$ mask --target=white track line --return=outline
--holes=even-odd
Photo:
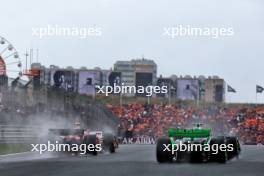
[[[21,152],[19,153],[12,153],[8,154],[0,155],[0,159],[2,157],[9,156],[13,156],[23,154],[30,153],[32,152]]]

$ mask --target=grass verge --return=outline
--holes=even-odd
[[[15,144],[11,143],[13,144],[0,144],[0,155],[2,155],[14,153],[26,152],[31,150],[30,145],[31,144]]]

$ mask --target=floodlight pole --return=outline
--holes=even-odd
[[[122,100],[122,90],[120,93],[120,107],[122,108],[123,101]]]
[[[29,55],[27,51],[26,52],[25,54],[26,58],[26,73],[27,71],[27,59]]]
[[[256,90],[255,102],[256,105],[257,103],[257,92]]]
[[[169,100],[169,106],[171,103],[171,83],[169,81],[169,98],[168,96]]]

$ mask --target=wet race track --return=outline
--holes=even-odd
[[[242,154],[240,158],[229,161],[225,164],[212,163],[192,164],[187,163],[157,164],[155,156],[155,145],[124,145],[119,148],[115,154],[109,154],[107,153],[96,156],[61,156],[59,157],[52,154],[46,154],[42,155],[30,153],[26,153],[4,156],[0,156],[0,175],[3,176],[89,176],[146,176],[163,176],[165,175],[182,176],[237,176],[235,175],[244,176],[264,176],[264,146],[242,146]]]

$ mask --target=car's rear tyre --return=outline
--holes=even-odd
[[[232,151],[228,151],[228,159],[231,159],[235,157],[238,157],[241,151],[240,144],[237,138],[238,137],[234,137],[228,136],[230,137],[226,137],[227,143],[227,145],[232,144],[233,148],[233,149]]]
[[[212,145],[216,144],[218,145],[217,149],[218,148],[218,150],[216,154],[213,154],[212,152],[213,152],[215,151],[211,151],[211,155],[211,157],[213,160],[214,161],[221,163],[226,163],[228,159],[228,156],[227,151],[223,151],[225,150],[221,151],[219,148],[220,148],[220,145],[225,144],[225,145],[227,144],[226,139],[226,137],[222,136],[215,138],[211,139],[210,145],[212,150]]]
[[[89,144],[93,144],[94,146],[94,150],[92,151],[87,150],[87,153],[94,155],[96,155],[99,153],[97,152],[95,147],[97,143],[97,139],[96,135],[89,135],[85,137],[83,141],[83,143],[87,145],[88,147]]]
[[[156,158],[159,163],[168,163],[173,161],[172,148],[171,142],[169,138],[161,138],[157,140],[156,149]],[[167,150],[165,146],[167,146],[168,149]]]
[[[112,142],[109,147],[109,152],[111,153],[115,153],[115,146],[113,142]]]
[[[115,139],[114,135],[113,135],[109,133],[105,133],[103,136],[104,140],[103,138],[103,144],[105,149],[109,151],[111,153],[115,153]]]

